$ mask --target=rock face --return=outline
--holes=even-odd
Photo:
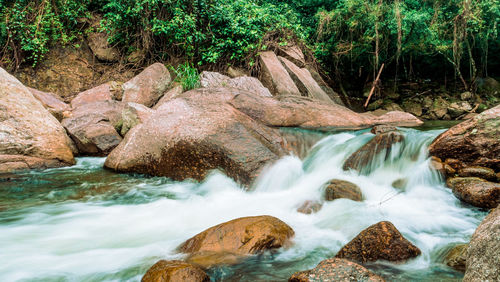
[[[160,63],[155,63],[147,68],[139,74],[124,84],[123,85],[123,102],[132,102],[142,104],[148,107],[153,106],[161,97],[167,89],[171,81],[170,74],[164,65]]]
[[[381,260],[392,261],[404,261],[422,254],[420,250],[410,242],[404,238],[391,222],[383,221],[369,227],[363,231],[340,250],[335,257],[348,259],[361,262],[365,262]]]
[[[205,71],[200,74],[200,82],[202,87],[209,88],[228,87],[235,88],[248,91],[265,97],[272,97],[270,91],[265,87],[262,84],[257,78],[245,76],[232,78],[229,77],[216,72],[211,72]]]
[[[463,201],[475,206],[485,208],[495,208],[500,202],[500,184],[486,181],[480,178],[474,177],[456,177],[454,178],[449,178],[447,181],[447,186],[451,188],[455,196]]]
[[[28,89],[36,99],[38,99],[42,104],[57,120],[61,121],[64,117],[65,113],[70,110],[69,104],[64,103],[56,94],[41,91],[28,87]]]
[[[101,101],[119,100],[122,91],[121,88],[121,84],[117,82],[109,82],[104,84],[103,84],[93,88],[80,93],[71,101],[71,107],[74,109],[85,104],[90,103]]]
[[[110,154],[105,163],[106,167],[123,172],[136,172],[159,176],[166,176],[176,180],[191,178],[202,180],[210,170],[220,168],[228,175],[243,184],[248,185],[259,173],[264,164],[277,160],[285,152],[282,147],[283,140],[275,130],[262,125],[230,106],[227,102],[243,90],[221,88],[215,89],[208,89],[202,88],[187,92],[159,107],[145,122],[134,127],[126,136],[124,141]]]
[[[372,168],[367,167],[378,154],[384,154],[379,157],[383,160],[388,159],[391,153],[392,147],[394,144],[404,142],[404,136],[400,133],[396,131],[390,131],[390,132],[379,134],[377,135],[366,144],[359,149],[355,152],[344,162],[343,169],[346,170],[352,169],[361,172],[369,172]]]
[[[302,282],[325,281],[355,281],[372,282],[379,281],[377,282],[385,281],[383,278],[377,275],[360,265],[345,259],[335,258],[331,258],[321,262],[313,269],[295,273],[290,277],[289,282]]]
[[[305,68],[300,68],[290,61],[283,57],[279,57],[279,59],[300,91],[302,96],[306,96],[315,99],[320,100],[326,103],[334,103],[318,84],[314,79],[309,71]]]
[[[209,282],[210,280],[209,276],[201,269],[195,266],[185,262],[176,260],[167,261],[165,260],[160,260],[149,269],[143,277],[141,281],[144,282],[159,282],[182,281],[205,282]]]
[[[429,147],[429,151],[431,155],[439,157],[442,159],[452,158],[457,159],[467,164],[488,167],[496,170],[500,170],[500,144],[499,140],[500,132],[500,105],[499,105],[453,127],[438,136]]]
[[[477,166],[474,166],[470,167],[465,167],[461,169],[458,171],[458,175],[462,177],[478,177],[486,180],[495,182],[497,180],[496,177],[495,171],[493,170],[494,169]]]
[[[463,281],[499,281],[500,279],[500,226],[500,208],[496,208],[485,218],[476,230],[472,237],[467,251],[466,270]]]
[[[52,116],[32,94],[29,90],[14,77],[6,72],[4,69],[0,68],[0,172],[11,171],[22,169],[32,169],[61,166],[74,164],[73,154],[71,148],[71,141],[66,134],[63,127],[59,123],[56,118]]]
[[[112,100],[110,101],[103,101],[91,103],[87,103],[79,107],[72,112],[72,116],[63,120],[62,124],[65,128],[75,143],[80,153],[84,155],[99,156],[105,156],[120,143],[122,139],[115,128],[122,117],[123,103]]]
[[[462,272],[465,272],[467,253],[468,244],[458,244],[448,251],[445,258],[445,263],[452,268]]]
[[[226,252],[238,255],[247,255],[260,253],[264,251],[280,248],[289,244],[291,239],[294,235],[293,229],[277,218],[270,216],[255,216],[253,217],[245,217],[232,220],[210,228],[196,235],[179,246],[178,251],[185,253],[190,253],[211,252],[222,253]]]
[[[274,52],[270,51],[260,53],[259,60],[261,68],[261,75],[260,79],[264,85],[266,87],[270,90],[273,95],[295,95],[300,96],[300,92],[286,70],[283,66]]]
[[[331,201],[342,198],[350,199],[354,201],[362,201],[363,197],[360,188],[355,184],[347,181],[334,179],[328,183],[328,185],[325,189],[325,201]]]
[[[123,136],[132,128],[138,124],[144,122],[147,118],[155,112],[151,109],[143,105],[135,103],[129,102],[124,108],[122,114],[122,125],[120,133]]]

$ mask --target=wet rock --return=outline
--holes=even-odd
[[[160,106],[173,99],[177,97],[183,93],[183,89],[182,85],[178,84],[174,84],[174,86],[163,95],[161,99],[157,102],[153,108],[155,110],[159,108]]]
[[[254,216],[248,217],[238,218],[218,225],[210,228],[196,235],[182,244],[177,248],[181,252],[191,254],[202,252],[230,253],[242,256],[261,253],[263,251],[276,249],[290,244],[290,240],[294,235],[293,229],[277,218],[270,216]]]
[[[362,201],[363,198],[361,190],[357,185],[348,181],[335,179],[330,181],[325,189],[325,197],[324,195],[326,201],[332,201],[336,199],[344,198],[349,199],[355,201]]]
[[[466,269],[465,275],[463,281],[499,281],[500,279],[500,226],[500,208],[496,208],[490,212],[488,216],[484,219],[474,233],[472,237],[467,250]]]
[[[468,244],[458,244],[449,250],[446,255],[445,259],[445,263],[452,268],[461,272],[465,272],[467,253]]]
[[[423,111],[421,104],[414,101],[407,101],[403,102],[403,107],[405,111],[410,113],[418,117],[422,115]]]
[[[124,108],[122,114],[122,125],[120,133],[123,136],[132,128],[138,124],[143,123],[147,118],[155,112],[151,109],[143,105],[135,103],[129,102]]]
[[[290,61],[283,57],[278,57],[294,82],[303,96],[305,96],[322,101],[326,103],[334,103],[314,79],[310,73],[306,68],[300,68]]]
[[[317,201],[307,200],[297,209],[297,213],[298,212],[305,214],[310,214],[318,212],[322,207],[322,205],[321,203]]]
[[[244,256],[230,252],[208,251],[203,251],[201,252],[197,252],[189,255],[186,259],[187,262],[204,269],[208,269],[213,267],[217,267],[234,265],[238,264],[242,262],[247,258]]]
[[[260,172],[265,164],[275,161],[285,154],[282,144],[283,140],[276,130],[266,127],[240,112],[227,103],[236,95],[243,93],[250,95],[256,95],[245,91],[232,88],[201,88],[184,93],[176,99],[168,101],[156,110],[145,122],[134,127],[125,137],[124,141],[110,154],[105,163],[106,167],[122,172],[133,172],[159,176],[166,176],[176,180],[182,180],[190,178],[201,180],[213,169],[221,169],[229,176],[245,185],[249,185]]]
[[[150,107],[154,105],[161,97],[168,88],[171,81],[170,74],[164,65],[160,63],[155,63],[144,70],[139,74],[127,82],[123,84],[123,102],[133,102],[145,105],[145,106]]]
[[[376,135],[386,133],[392,131],[397,131],[397,128],[393,126],[387,125],[377,125],[372,128],[370,132]]]
[[[321,262],[313,269],[295,273],[290,277],[289,282],[301,282],[324,281],[373,281],[371,282],[380,281],[378,282],[385,281],[384,279],[360,265],[345,259],[335,258],[331,258]]]
[[[205,282],[209,282],[210,280],[209,276],[201,269],[195,266],[185,262],[176,260],[172,260],[168,261],[164,260],[160,260],[149,269],[143,277],[141,281],[144,282],[158,282],[181,281]]]
[[[401,178],[403,179],[398,179],[394,181],[391,185],[394,188],[401,190],[405,190],[408,183],[408,179],[404,178],[405,179]]]
[[[103,84],[93,88],[80,93],[71,101],[71,107],[74,109],[79,107],[85,104],[90,103],[101,101],[119,100],[122,91],[121,87],[121,83],[117,82],[110,82]]]
[[[274,52],[270,51],[266,51],[261,53],[259,57],[259,61],[261,69],[260,75],[260,79],[265,87],[267,87],[273,95],[293,95],[300,96],[300,92],[290,76],[277,57]]]
[[[71,147],[71,142],[64,129],[55,117],[51,115],[26,87],[13,76],[7,73],[4,69],[0,68],[0,165],[0,170],[11,171],[27,169],[34,169],[70,165],[75,163]]]
[[[458,159],[448,158],[445,160],[445,164],[449,165],[451,167],[455,170],[459,170],[465,167],[464,163]]]
[[[248,91],[265,97],[272,97],[270,91],[265,87],[262,84],[257,78],[245,76],[241,77],[231,78],[216,72],[211,72],[203,71],[200,76],[200,82],[202,87],[209,88],[226,87],[230,87]]]
[[[449,178],[446,183],[449,188],[451,188],[455,196],[463,201],[475,206],[483,208],[495,208],[500,202],[500,184],[486,181],[480,178],[474,177],[455,177],[453,178]]]
[[[433,169],[439,172],[443,175],[444,175],[448,174],[446,172],[445,165],[440,158],[432,156],[430,160],[430,165],[431,169]]]
[[[458,175],[462,177],[476,177],[495,182],[497,180],[495,172],[493,169],[478,166],[475,166],[471,167],[467,167],[463,168],[458,171]]]
[[[340,250],[335,257],[339,258],[343,258],[360,262],[365,262],[381,260],[392,261],[404,261],[422,254],[420,250],[410,242],[402,236],[392,223],[386,221],[382,221],[369,227],[363,231]]]
[[[28,89],[35,98],[40,101],[45,108],[57,119],[61,121],[70,109],[69,105],[63,102],[61,98],[55,94],[41,91],[28,87]]]
[[[394,131],[389,132],[377,135],[366,144],[359,149],[355,152],[344,162],[343,169],[347,170],[351,169],[360,172],[370,169],[367,167],[376,156],[380,154],[385,154],[380,158],[384,160],[389,159],[393,144],[404,142],[404,136],[400,132]]]
[[[305,62],[305,57],[300,47],[296,46],[286,46],[288,47],[280,48],[279,51],[280,56],[284,57],[291,62],[297,66],[301,68],[304,68],[306,63]]]
[[[459,102],[455,102],[450,104],[447,109],[449,114],[450,114],[451,118],[456,118],[472,110],[472,106],[467,102],[466,101],[463,101]]]
[[[489,167],[495,170],[500,170],[500,142],[498,142],[500,134],[500,105],[486,111],[471,119],[454,126],[437,137],[428,148],[431,155],[439,157],[442,159],[452,158],[457,159],[469,165],[473,165]]]

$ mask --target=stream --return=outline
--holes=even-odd
[[[391,281],[460,281],[464,275],[446,266],[443,262],[444,251],[455,243],[467,243],[486,212],[460,202],[444,184],[442,177],[430,168],[426,148],[438,134],[444,131],[442,124],[414,129],[401,129],[405,136],[405,142],[393,145],[388,161],[376,157],[360,174],[342,170],[343,161],[374,136],[367,130],[325,134],[301,159],[295,156],[287,156],[265,169],[249,192],[220,172],[215,170],[201,183],[193,181],[174,182],[166,178],[114,173],[103,169],[104,158],[77,157],[77,164],[71,167],[12,174],[0,177],[0,281],[139,281],[150,266],[160,259],[182,259],[184,255],[174,252],[177,246],[194,235],[212,226],[239,217],[262,215],[273,215],[289,225],[296,231],[291,248],[255,256],[236,266],[223,266],[207,271],[214,281],[286,281],[294,272],[313,268],[322,260],[333,257],[339,249],[368,226],[384,220],[392,222],[402,234],[423,252],[419,257],[401,264],[378,262],[365,265],[371,270]],[[325,203],[319,212],[312,214],[301,214],[297,210],[306,200],[321,200],[325,183],[333,179],[346,180],[358,184],[365,198],[362,202],[340,199]],[[399,179],[406,179],[407,183],[405,190],[394,188],[390,184]],[[308,135],[303,130],[298,136]]]

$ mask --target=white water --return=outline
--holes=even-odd
[[[279,218],[291,226],[296,232],[293,247],[255,263],[259,273],[238,276],[244,280],[260,279],[285,280],[293,272],[314,267],[319,261],[334,256],[339,249],[366,227],[383,220],[391,221],[403,235],[422,250],[421,256],[404,264],[389,266],[394,274],[393,279],[406,279],[416,273],[426,273],[421,277],[431,278],[436,267],[444,269],[436,259],[436,254],[450,243],[467,242],[484,214],[460,203],[444,185],[438,174],[430,170],[425,147],[440,131],[424,131],[404,130],[406,138],[405,144],[393,147],[393,156],[389,161],[373,160],[368,176],[343,171],[341,167],[344,160],[372,137],[370,133],[360,132],[331,135],[320,141],[304,161],[292,156],[285,157],[267,169],[256,183],[253,191],[247,192],[221,173],[215,172],[200,184],[191,181],[173,183],[161,178],[143,178],[131,176],[110,180],[104,173],[101,183],[115,187],[103,195],[92,194],[76,200],[53,200],[55,192],[40,192],[40,204],[0,212],[0,281],[103,281],[138,281],[147,269],[159,259],[182,258],[175,251],[176,247],[185,240],[209,227],[234,218],[257,215],[271,215]],[[342,199],[325,203],[319,213],[307,215],[295,211],[305,200],[321,200],[323,185],[331,179],[343,179],[357,184],[363,192],[364,202],[358,202]],[[80,174],[99,171],[104,159],[96,158],[82,158],[75,167],[47,171],[53,174]],[[390,184],[399,178],[408,178],[407,189],[401,193]],[[71,189],[86,189],[96,184],[92,182],[76,182]],[[234,275],[235,270],[226,269],[216,273],[220,279]]]

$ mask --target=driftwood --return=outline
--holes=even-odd
[[[377,76],[373,83],[371,90],[367,99],[364,105],[364,107],[365,109],[368,105],[372,95],[378,82],[382,71],[384,67],[384,64],[382,64]]]

